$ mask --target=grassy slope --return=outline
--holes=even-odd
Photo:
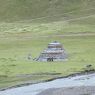
[[[75,11],[83,10],[89,8],[87,9],[92,8],[94,8],[95,3],[94,3],[95,1],[93,0],[2,0],[4,1],[0,0],[0,19],[3,20],[17,20],[15,21],[23,19],[25,20],[26,18],[26,20],[29,19],[29,20],[35,18],[37,18],[45,16],[50,16],[54,15],[63,14],[68,12]]]
[[[12,33],[31,32],[35,34],[38,34],[40,31],[40,34],[51,34],[51,33],[53,34],[57,32],[57,33],[72,32],[94,32],[95,28],[95,23],[94,25],[95,19],[95,15],[94,17],[95,11],[95,1],[93,0],[2,0],[0,2],[0,21],[2,21],[2,23],[0,23],[0,31],[1,33],[8,32],[8,33],[10,32]],[[45,30],[45,33],[44,32]]]
[[[92,64],[94,68],[95,66],[95,58],[94,60],[95,52],[95,36],[79,36],[73,37],[75,36],[67,37],[50,37],[49,39],[45,38],[34,38],[36,37],[30,38],[23,38],[17,36],[13,37],[9,37],[6,39],[0,38],[0,86],[1,88],[4,87],[22,83],[25,82],[35,82],[35,81],[48,79],[54,77],[61,76],[66,75],[84,70],[84,69],[87,64]],[[44,48],[46,48],[47,44],[52,41],[55,41],[53,40],[57,40],[61,42],[68,53],[69,59],[68,57],[68,61],[64,62],[52,62],[54,63],[38,62],[32,61],[27,59],[28,54],[31,54],[33,58],[37,57]],[[56,74],[57,73],[61,73],[61,75],[60,74]],[[52,75],[55,73],[56,75]],[[28,76],[30,73],[30,77]],[[48,75],[46,74],[49,73]],[[34,74],[36,75],[31,75]]]
[[[95,1],[93,0],[4,0],[0,0],[0,52],[0,88],[17,84],[22,83],[28,81],[32,81],[41,80],[53,77],[60,76],[60,75],[54,75],[50,74],[47,76],[43,74],[39,76],[25,77],[21,76],[24,74],[40,73],[61,73],[61,76],[63,75],[67,75],[74,72],[81,71],[87,64],[91,64],[95,67],[94,62],[95,64],[95,58],[94,60],[95,52],[95,36],[82,36],[74,37],[76,36],[64,37],[50,37],[49,39],[45,38],[41,38],[38,36],[43,35],[45,35],[64,34],[86,32],[95,32],[95,15],[94,17],[95,9],[94,10]],[[27,60],[27,57],[30,52],[33,58],[34,58],[38,56],[40,52],[44,49],[49,42],[53,41],[56,40],[61,41],[65,48],[68,53],[69,57],[68,61],[64,62],[57,62],[53,64],[49,63],[36,62]],[[69,64],[64,64],[67,63]]]

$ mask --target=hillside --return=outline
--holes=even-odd
[[[6,33],[8,32],[13,33],[20,33],[22,32],[27,33],[31,32],[33,34],[42,34],[40,35],[46,34],[44,35],[51,34],[61,34],[65,32],[94,32],[95,30],[95,26],[94,21],[95,23],[95,0],[0,0],[0,22],[1,20],[0,27],[0,34],[1,32]]]
[[[47,17],[49,21],[49,17],[51,21],[53,19],[59,20],[58,19],[60,16],[60,19],[64,17],[69,18],[69,14],[72,16],[70,16],[71,18],[78,15],[82,15],[83,12],[83,15],[94,14],[95,8],[94,10],[95,6],[95,0],[0,0],[0,22],[1,20],[4,21],[8,21],[23,20],[27,20],[34,19],[42,17]],[[56,17],[51,17],[54,16]],[[82,9],[82,13],[81,11]],[[89,10],[90,9],[92,10]],[[68,13],[69,12],[71,13]],[[58,16],[55,16],[56,15]]]

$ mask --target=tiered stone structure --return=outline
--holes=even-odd
[[[56,41],[53,42],[48,44],[47,50],[46,48],[40,55],[39,58],[35,59],[38,61],[65,61],[63,60],[67,59],[67,55],[61,43],[60,43]]]

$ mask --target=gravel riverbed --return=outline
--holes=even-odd
[[[80,87],[74,87],[62,88],[48,89],[44,91],[37,95],[95,95],[95,86],[82,86]]]

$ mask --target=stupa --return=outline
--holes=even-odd
[[[65,49],[64,49],[62,44],[56,41],[49,43],[47,48],[44,50],[43,51],[38,58],[35,59],[38,61],[65,61],[63,60],[67,59],[67,55]]]

